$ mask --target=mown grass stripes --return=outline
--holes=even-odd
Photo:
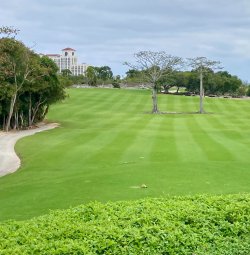
[[[23,219],[46,213],[49,209],[66,208],[91,201],[128,200],[149,197],[156,197],[170,195],[199,194],[203,193],[222,194],[244,192],[250,192],[249,164],[250,144],[250,123],[249,119],[250,101],[227,99],[205,98],[204,105],[207,114],[201,115],[197,113],[199,106],[199,97],[191,97],[159,95],[159,108],[161,112],[170,114],[151,115],[151,92],[146,90],[94,89],[68,89],[69,97],[65,101],[52,107],[48,119],[62,124],[59,128],[27,137],[18,142],[16,148],[22,160],[22,167],[14,174],[0,178],[0,219]],[[145,189],[139,188],[143,183],[149,187]]]

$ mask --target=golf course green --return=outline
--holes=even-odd
[[[194,114],[198,111],[199,97],[159,95],[159,110],[172,114],[149,114],[151,107],[151,96],[149,90],[102,89],[68,89],[69,97],[63,102],[53,106],[50,110],[47,121],[60,123],[61,127],[21,139],[16,146],[16,150],[22,161],[22,166],[17,172],[0,178],[0,220],[14,219],[19,220],[26,219],[47,213],[51,209],[67,208],[95,200],[100,202],[123,200],[132,200],[148,197],[164,197],[170,195],[219,194],[228,194],[250,192],[250,100],[209,98],[205,98],[204,105],[205,111],[209,114]],[[143,184],[148,188],[140,188]]]

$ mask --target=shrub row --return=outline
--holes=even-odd
[[[146,199],[135,201],[112,202],[104,204],[98,202],[94,202],[66,210],[51,211],[50,214],[25,221],[9,221],[0,223],[0,254],[23,254],[103,254],[151,254],[220,255],[250,255],[250,194],[236,194],[238,195],[214,196],[197,196],[171,197],[159,199]]]

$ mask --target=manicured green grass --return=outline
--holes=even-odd
[[[250,192],[250,100],[241,100],[205,98],[205,110],[211,113],[203,115],[195,114],[165,114],[157,115],[145,114],[151,110],[151,100],[150,91],[136,90],[92,89],[72,89],[68,91],[70,96],[66,101],[51,108],[48,119],[60,123],[61,127],[53,130],[47,131],[25,138],[18,142],[16,148],[22,159],[22,168],[12,175],[0,178],[0,220],[13,219],[25,219],[46,213],[49,209],[66,208],[94,200],[103,201],[128,200],[149,197],[161,197],[167,195],[180,195],[208,193],[213,194],[223,194],[245,192]],[[183,112],[193,112],[198,110],[198,97],[192,97],[159,95],[159,105],[161,111]],[[148,189],[134,188],[146,183]]]

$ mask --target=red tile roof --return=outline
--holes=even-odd
[[[66,49],[62,49],[62,51],[77,51],[71,48],[64,48]]]
[[[55,56],[60,57],[60,54],[46,54],[46,56],[54,56],[57,57]]]

